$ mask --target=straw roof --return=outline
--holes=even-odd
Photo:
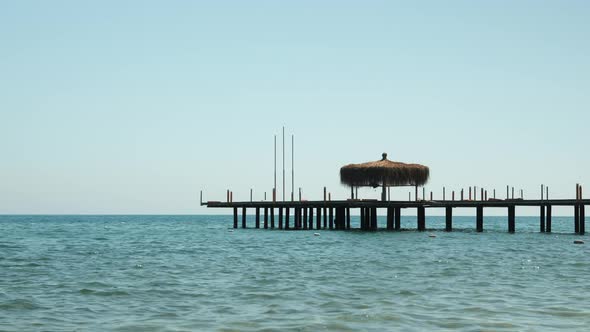
[[[387,154],[383,152],[381,160],[358,164],[351,164],[344,166],[340,169],[340,173],[341,183],[351,186],[403,186],[416,185],[420,186],[425,184],[429,178],[429,168],[423,165],[417,164],[409,164],[387,160]]]

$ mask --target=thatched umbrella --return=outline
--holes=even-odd
[[[382,196],[382,200],[386,201],[386,187],[395,186],[420,186],[425,184],[429,178],[429,168],[423,165],[417,164],[409,164],[387,160],[387,154],[383,152],[381,160],[358,164],[351,164],[344,166],[340,169],[340,173],[341,183],[352,186],[371,186],[375,188],[379,186],[383,186]]]

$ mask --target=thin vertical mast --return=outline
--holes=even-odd
[[[294,201],[294,135],[292,135],[292,187],[291,196],[291,200]]]
[[[275,135],[275,178],[273,194],[273,201],[276,197],[277,191],[277,135]]]
[[[283,174],[283,184],[282,188],[283,194],[283,201],[285,201],[285,144],[284,127],[283,125],[282,132],[282,143],[283,141],[282,156]]]

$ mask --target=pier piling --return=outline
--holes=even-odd
[[[551,233],[552,219],[552,207],[551,205],[547,205],[546,208],[546,227],[545,231],[548,233]]]
[[[346,209],[346,229],[349,230],[351,229],[350,222],[351,222],[350,215],[350,209],[348,206]]]
[[[483,232],[483,206],[479,205],[481,206],[477,206],[476,211],[476,231],[479,232]]]
[[[515,231],[515,207],[516,206],[512,205],[508,207],[508,232],[510,233],[514,233]]]
[[[233,228],[236,229],[238,228],[238,209],[239,208],[235,207],[233,209]]]
[[[401,229],[401,209],[400,207],[396,207],[394,210],[394,228],[396,231],[400,231]]]
[[[246,228],[246,207],[243,207],[242,210],[242,228]]]
[[[451,232],[452,230],[452,207],[448,206],[446,208],[446,225],[445,229],[447,232]]]
[[[361,230],[365,230],[365,212],[366,208],[362,207],[360,209],[360,217],[359,222],[360,226],[359,226]]]
[[[329,224],[329,228],[331,231],[334,227],[334,212],[332,207],[331,207],[327,210],[329,210],[329,215],[328,220]]]
[[[539,232],[544,233],[545,233],[545,206],[543,205],[541,205],[541,212],[539,215],[539,220],[540,218],[539,225]]]
[[[425,208],[422,206],[421,206],[417,208],[417,225],[418,231],[424,231],[426,227],[425,224]]]
[[[392,207],[388,207],[387,210],[387,215],[386,220],[387,218],[387,224],[386,229],[389,230],[393,230],[394,226],[393,225],[393,218],[394,220],[393,211],[394,210]]]
[[[264,209],[264,229],[268,229],[268,209],[266,206]]]
[[[321,208],[318,207],[316,210],[316,229],[319,230],[321,229]]]
[[[285,208],[285,229],[290,229],[290,210],[287,206],[287,208]]]
[[[255,228],[259,229],[260,227],[260,209],[261,208],[257,207],[255,209],[256,220],[255,218]]]

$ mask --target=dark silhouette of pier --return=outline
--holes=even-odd
[[[200,202],[209,208],[228,208],[233,209],[233,227],[238,228],[241,216],[241,228],[247,228],[246,216],[248,210],[253,210],[255,215],[255,228],[297,230],[327,229],[332,230],[351,230],[351,210],[356,209],[360,210],[360,229],[369,231],[378,229],[377,216],[378,210],[386,210],[386,222],[385,229],[393,231],[400,231],[401,210],[416,209],[416,230],[421,231],[426,230],[425,209],[430,208],[445,208],[445,231],[453,231],[453,208],[472,208],[476,210],[476,230],[481,233],[484,228],[483,217],[485,208],[504,208],[508,211],[507,226],[508,232],[512,233],[516,232],[515,211],[516,206],[537,206],[539,210],[539,231],[550,233],[552,224],[552,208],[556,206],[572,207],[574,211],[574,232],[581,235],[585,234],[585,206],[590,204],[590,199],[572,199],[528,200],[521,199],[457,200],[386,201],[352,199],[348,200],[292,201],[272,201],[220,202],[216,201]]]

